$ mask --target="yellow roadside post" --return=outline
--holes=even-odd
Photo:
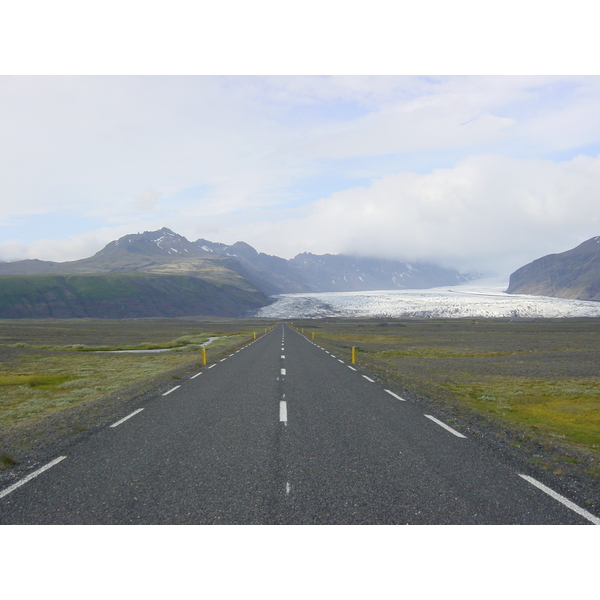
[[[202,364],[205,365],[207,364],[206,350],[207,349],[203,347],[202,350]]]
[[[254,340],[258,339],[256,337],[256,332],[253,332],[253,338]]]
[[[315,338],[315,334],[316,333],[312,332],[312,340],[316,339]]]
[[[351,360],[352,364],[355,364],[356,362],[356,349],[357,348],[353,347],[352,348]]]

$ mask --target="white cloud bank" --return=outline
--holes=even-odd
[[[243,239],[260,250],[289,258],[298,252],[350,252],[416,260],[433,260],[457,267],[485,272],[510,270],[545,253],[565,250],[600,232],[598,220],[598,154],[600,150],[600,77],[307,77],[0,77],[0,224],[5,225],[0,243],[0,261],[27,258],[70,260],[87,257],[118,236],[167,226],[192,240],[202,237],[228,243]]]
[[[387,175],[375,181],[368,187],[359,187],[335,193],[304,208],[304,215],[274,223],[258,225],[248,241],[268,252],[284,248],[288,256],[304,250],[319,252],[341,252],[415,260],[431,260],[450,266],[503,275],[544,254],[566,250],[600,233],[600,158],[582,156],[560,163],[537,159],[522,160],[490,155],[468,157],[452,168],[434,170],[429,174],[403,173]],[[222,234],[232,240],[248,230],[242,227],[230,229],[223,227]]]

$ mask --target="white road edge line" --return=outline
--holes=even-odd
[[[596,525],[600,525],[600,519],[577,505],[558,493],[554,491],[532,477],[522,474],[518,474],[519,476],[527,481],[556,500]]]
[[[112,428],[116,427],[132,417],[140,412],[144,410],[144,408],[140,408],[133,412],[127,416],[109,426]]]
[[[399,396],[393,392],[389,390],[385,389],[386,392],[395,398],[401,401],[406,401],[405,399]]]
[[[194,379],[199,376],[203,373],[201,370],[200,372],[192,376],[190,379]]]
[[[453,429],[449,426],[441,421],[430,415],[425,414],[424,416],[428,418],[456,436],[460,438],[465,438],[467,437]]]
[[[285,368],[281,368],[281,373],[279,374],[283,375],[286,375],[286,370]]]
[[[165,396],[171,393],[182,386],[178,385],[161,395]]]
[[[39,475],[48,469],[54,466],[66,458],[66,456],[62,456],[55,459],[46,465],[35,471],[19,481],[0,492],[0,498],[2,498]]]
[[[214,367],[215,365],[216,367],[216,363],[213,364],[208,367],[209,369]]]
[[[280,401],[280,405],[279,418],[280,422],[283,422],[287,424],[287,402],[285,401]]]
[[[354,371],[355,371],[357,370],[353,367],[349,365],[347,365],[348,367],[349,368]]]
[[[374,383],[374,380],[365,375],[362,375],[364,378],[370,382]]]

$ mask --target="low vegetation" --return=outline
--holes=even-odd
[[[600,478],[600,321],[595,319],[517,320],[358,320],[328,319],[320,321],[296,321],[295,326],[338,354],[349,359],[352,346],[356,347],[358,361],[400,387],[441,401],[459,410],[472,411],[504,427],[511,427],[515,430],[514,444],[525,437],[537,440],[561,457],[548,467],[560,474],[561,470],[556,464],[577,461],[581,455],[588,472]]]
[[[212,340],[206,348],[209,362],[213,362],[232,349],[252,340],[254,332],[263,333],[266,326],[263,322],[186,319],[132,319],[115,321],[86,319],[72,320],[25,320],[0,322],[0,449],[3,467],[14,465],[14,439],[19,430],[35,425],[41,429],[49,416],[71,412],[76,407],[96,402],[134,384],[140,384],[175,370],[200,368],[202,361],[202,344]],[[148,349],[171,349],[163,352],[115,352],[125,350],[144,350]]]

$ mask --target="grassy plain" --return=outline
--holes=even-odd
[[[554,458],[546,460],[545,467],[560,475],[569,463],[583,461],[588,473],[600,478],[600,319],[515,320],[363,320],[324,319],[317,321],[294,321],[295,326],[342,357],[349,360],[353,345],[357,350],[357,361],[404,389],[436,399],[460,411],[482,416],[489,421],[515,430],[514,445],[534,439],[546,447]]]
[[[206,347],[208,363],[214,362],[232,349],[253,339],[254,331],[260,336],[270,324],[259,320],[190,319],[135,319],[113,320],[91,319],[56,320],[0,320],[0,466],[10,466],[19,460],[21,451],[30,450],[38,438],[45,437],[47,429],[87,429],[89,416],[84,409],[87,405],[97,407],[95,414],[100,416],[108,414],[97,405],[115,406],[119,396],[135,395],[164,378],[177,379],[187,370],[200,368],[202,362],[201,345],[212,337],[219,337]],[[116,350],[144,350],[170,347],[168,352],[142,353],[111,353]],[[70,419],[79,410],[78,419]]]

